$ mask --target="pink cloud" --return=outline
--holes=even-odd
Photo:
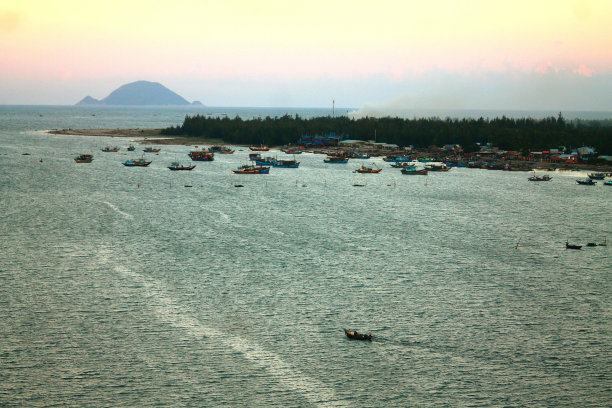
[[[580,64],[578,68],[573,69],[572,72],[573,72],[586,77],[591,77],[595,71],[589,68],[584,64]]]

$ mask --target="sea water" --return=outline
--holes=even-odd
[[[578,186],[575,181],[586,173],[554,172],[552,182],[530,183],[526,173],[462,169],[422,176],[405,176],[378,158],[341,165],[323,163],[323,156],[306,153],[295,157],[301,162],[299,169],[272,169],[269,175],[236,175],[230,170],[248,162],[248,148],[237,146],[234,155],[216,155],[214,162],[199,162],[192,172],[171,172],[166,168],[173,160],[188,161],[189,146],[163,146],[148,168],[127,168],[121,162],[141,155],[142,145],[133,153],[125,152],[130,139],[49,135],[41,130],[57,128],[161,127],[180,124],[185,114],[239,114],[245,117],[330,114],[327,110],[136,109],[47,107],[3,107],[0,118],[0,406],[305,406],[435,407],[444,406],[536,406],[565,407],[609,406],[612,402],[610,245],[567,250],[564,243],[601,243],[612,237],[612,186]],[[373,342],[351,341],[345,337],[342,328],[373,332]],[[354,174],[353,170],[372,161],[384,168],[380,174]],[[72,160],[79,153],[94,153],[94,162],[80,165]],[[102,153],[101,147],[119,144],[120,153]]]

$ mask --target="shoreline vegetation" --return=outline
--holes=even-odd
[[[582,169],[595,168],[611,171],[612,164],[604,159],[590,158],[587,163],[536,161],[528,158],[533,151],[545,151],[551,149],[564,149],[568,152],[582,146],[591,146],[600,155],[612,155],[612,120],[577,120],[567,121],[560,115],[543,119],[522,118],[469,119],[433,118],[408,119],[388,117],[352,119],[347,116],[303,118],[296,116],[269,117],[245,120],[238,117],[231,119],[227,117],[186,116],[182,125],[160,129],[68,129],[47,131],[52,134],[133,138],[139,138],[133,142],[141,144],[180,145],[225,144],[245,146],[264,144],[273,147],[294,146],[303,135],[336,135],[340,140],[347,138],[366,141],[371,140],[397,146],[395,151],[383,150],[371,152],[373,156],[385,156],[399,154],[438,156],[449,156],[449,152],[441,151],[440,147],[449,145],[460,146],[459,152],[453,149],[454,160],[477,156],[482,146],[494,146],[500,150],[516,152],[517,162],[527,163],[535,168]],[[307,146],[303,150],[318,153],[336,152],[348,148],[344,146]]]

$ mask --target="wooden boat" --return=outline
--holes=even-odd
[[[127,149],[127,151],[135,151],[135,147],[132,145],[130,145]]]
[[[328,156],[328,157],[324,159],[325,164],[326,163],[335,164],[347,164],[349,159],[343,156]]]
[[[401,169],[401,173],[405,175],[427,175],[429,170],[428,168],[425,168],[417,170],[416,168],[412,167],[406,167],[408,168],[403,168]]]
[[[553,178],[548,175],[544,175],[540,177],[534,174],[534,175],[528,178],[529,181],[548,181],[553,180],[551,179]]]
[[[147,161],[143,158],[138,158],[140,159],[130,159],[124,162],[124,166],[133,167],[145,167],[151,164],[151,161]]]
[[[178,162],[174,162],[167,168],[173,171],[188,171],[193,170],[196,166],[197,165],[186,166],[182,165]]]
[[[596,182],[591,179],[586,179],[582,180],[576,180],[576,183],[582,185],[594,185],[598,182]]]
[[[275,162],[271,164],[273,167],[284,168],[298,168],[300,163],[295,160],[275,160]]]
[[[214,153],[203,150],[199,151],[193,151],[189,153],[188,154],[192,161],[213,161],[214,159]]]
[[[446,172],[450,170],[450,168],[445,164],[441,163],[443,164],[430,164],[426,167],[430,170],[428,171],[437,172]]]
[[[251,165],[243,165],[236,169],[232,170],[234,173],[239,174],[267,174],[269,173],[270,167],[257,166]]]
[[[579,245],[570,244],[568,243],[570,242],[566,241],[566,249],[570,249],[579,250],[583,247]]]
[[[269,149],[269,147],[262,145],[259,147],[249,146],[249,149],[252,151],[268,151]]]
[[[371,333],[365,334],[359,333],[356,331],[352,331],[345,329],[343,329],[345,333],[345,334],[349,339],[356,340],[360,340],[371,341],[373,337]]]
[[[382,168],[368,167],[367,167],[364,165],[361,166],[361,167],[353,171],[357,173],[368,174],[380,173],[382,170]]]
[[[255,159],[255,164],[258,166],[271,166],[277,162],[276,158],[272,157],[261,157]]]
[[[215,145],[208,148],[209,152],[223,154],[232,154],[236,151],[227,146],[223,146]]]
[[[93,159],[93,155],[89,154],[81,154],[74,158],[74,159],[76,163],[91,163]]]
[[[605,181],[603,184],[608,186],[612,186],[612,180],[607,180],[609,181]]]
[[[147,147],[142,151],[149,153],[156,153],[160,152],[161,149],[159,148]]]
[[[605,178],[605,174],[603,173],[592,173],[588,174],[589,179],[594,180],[604,180]]]
[[[105,146],[107,147],[100,149],[104,152],[117,152],[119,151],[119,147],[115,146],[111,147],[112,146]]]

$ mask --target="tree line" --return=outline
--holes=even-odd
[[[583,146],[593,146],[599,154],[612,155],[612,120],[598,120],[588,121],[582,120],[566,121],[560,113],[558,117],[549,117],[542,119],[504,117],[491,119],[479,118],[479,119],[467,118],[462,119],[420,118],[411,119],[392,117],[377,118],[369,117],[354,119],[345,116],[333,117],[329,116],[308,118],[287,115],[280,117],[269,117],[244,120],[237,116],[233,118],[226,117],[186,116],[182,125],[163,129],[161,134],[193,137],[218,138],[229,144],[259,145],[264,144],[273,146],[295,144],[302,135],[321,135],[331,133],[357,140],[374,140],[375,136],[378,142],[423,148],[451,144],[461,145],[466,152],[479,150],[477,144],[491,143],[501,149],[522,152],[555,148],[563,146],[569,149]]]

